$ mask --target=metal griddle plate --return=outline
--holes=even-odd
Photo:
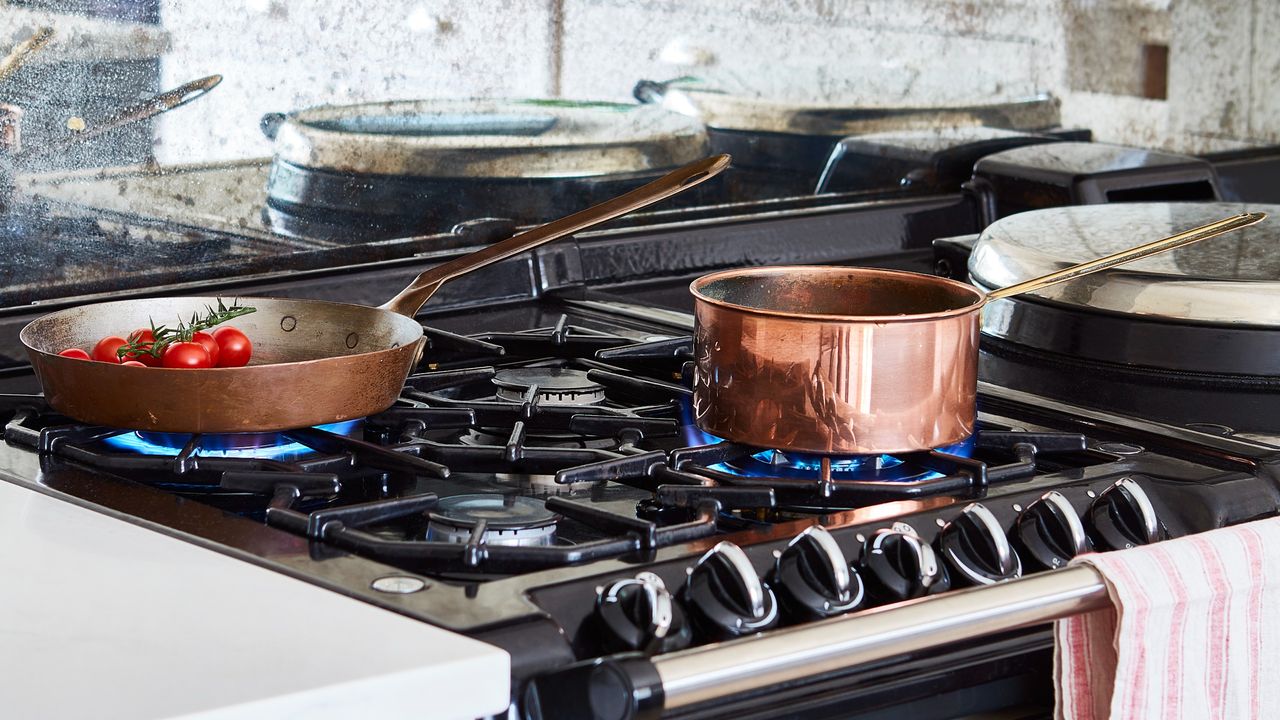
[[[1280,221],[1274,219],[1192,246],[1041,290],[1029,296],[1078,309],[1138,316],[1148,320],[1273,328],[1280,325],[1280,304],[1267,299],[1280,296]],[[1057,208],[1021,213],[999,220],[984,231],[971,256],[968,269],[973,282],[987,289],[1006,286],[1083,261],[1238,213],[1253,211],[1280,214],[1280,206],[1218,202],[1214,203],[1152,203],[1096,205]]]

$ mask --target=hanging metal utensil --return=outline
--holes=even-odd
[[[51,40],[55,33],[53,27],[40,27],[31,36],[14,47],[7,56],[0,60],[0,82],[5,81],[21,67],[31,55],[45,46]]]
[[[57,152],[128,125],[151,118],[191,102],[209,92],[222,81],[222,75],[215,74],[189,82],[171,90],[126,107],[102,120],[87,124],[68,138],[42,145],[30,146],[18,156],[21,161],[53,152]]]

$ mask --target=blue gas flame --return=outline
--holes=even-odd
[[[195,454],[205,457],[251,458],[278,460],[289,460],[298,459],[314,453],[312,449],[299,442],[286,442],[282,444],[261,447],[220,449],[199,447]],[[103,440],[104,444],[122,451],[145,455],[174,456],[190,440],[191,434],[167,434],[164,439],[172,440],[173,444],[155,442],[142,436],[137,432],[126,432]],[[342,422],[316,426],[316,429],[342,435],[350,435],[362,420],[351,420]]]
[[[830,456],[832,476],[838,479],[855,480],[914,481],[940,477],[940,474],[906,462],[903,458],[889,454],[878,455]],[[751,462],[741,464],[716,464],[712,469],[742,476],[761,476],[816,477],[820,473],[823,455],[766,449],[754,454]],[[719,444],[725,440],[700,430],[693,421],[691,403],[686,400],[681,406],[684,438],[691,445]],[[971,457],[974,449],[976,437],[972,435],[958,443],[938,448],[939,452],[962,457]]]

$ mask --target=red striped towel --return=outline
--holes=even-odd
[[[1080,556],[1073,563],[1091,563],[1105,577],[1114,607],[1056,622],[1055,678],[1057,693],[1056,716],[1062,720],[1217,719],[1280,718],[1280,519],[1268,519],[1118,552]]]

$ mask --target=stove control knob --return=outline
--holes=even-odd
[[[649,654],[671,652],[688,646],[691,642],[691,632],[680,607],[674,600],[660,577],[648,572],[641,572],[634,578],[621,579],[599,589],[597,597],[597,614],[603,631],[602,636],[608,652],[640,651]]]
[[[760,632],[777,624],[778,612],[775,597],[771,589],[762,582],[746,554],[736,545],[730,542],[720,542],[700,558],[690,570],[681,598],[689,612],[698,630],[708,638],[722,640]]]
[[[850,566],[844,554],[829,531],[820,526],[814,525],[797,535],[780,554],[769,578],[769,584],[776,592],[783,609],[792,618],[798,620],[815,620],[847,612],[858,607],[864,599],[864,586],[859,576]]]
[[[957,576],[971,584],[986,585],[1019,577],[1022,573],[1021,560],[1011,547],[999,522],[991,511],[980,503],[971,503],[963,509],[960,515],[941,529],[938,541],[940,550],[948,563],[956,572]]]
[[[940,563],[932,547],[912,532],[882,528],[866,539],[861,560],[861,565],[870,596],[883,602],[895,602],[949,589],[950,583],[945,567]]]
[[[1091,549],[1084,528],[1074,506],[1058,491],[1050,491],[1029,505],[1017,518],[1014,530],[1016,542],[1029,563],[1045,569],[1054,569],[1065,566],[1070,559]]]
[[[1125,549],[1154,542],[1161,538],[1160,525],[1154,509],[1147,494],[1137,482],[1125,476],[1101,493],[1092,504],[1088,514],[1089,528],[1094,543],[1100,550],[1112,550]]]

